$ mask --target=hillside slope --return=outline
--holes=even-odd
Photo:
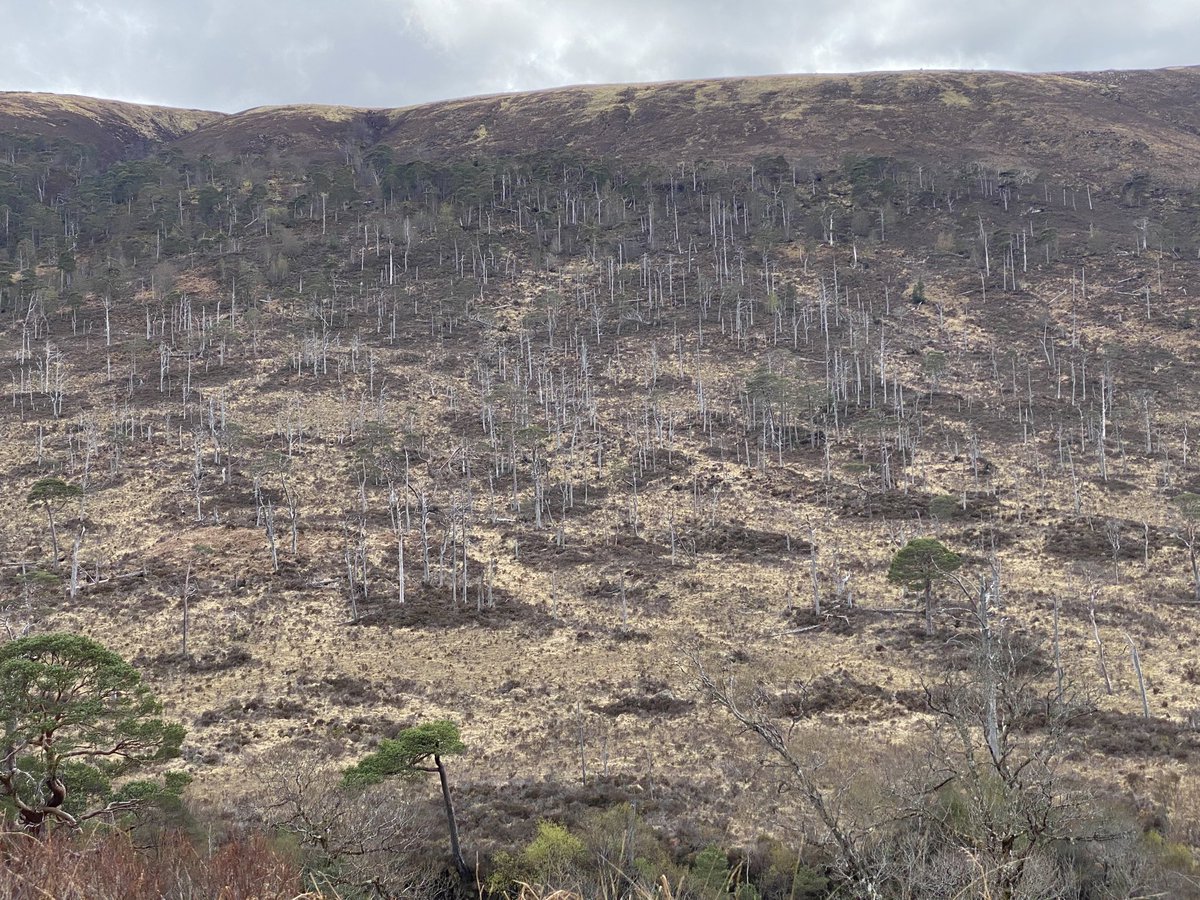
[[[945,161],[947,154],[1004,168],[1028,167],[1060,174],[1100,174],[1152,170],[1163,176],[1189,181],[1200,146],[1200,67],[1142,72],[1043,74],[938,72],[744,78],[622,86],[587,86],[441,102],[403,109],[366,111],[347,108],[281,107],[253,110],[222,118],[186,136],[179,144],[191,152],[242,152],[305,141],[309,153],[335,155],[346,141],[382,141],[407,157],[441,159],[466,153],[488,156],[559,150],[667,164],[712,159],[747,161],[777,154],[831,161],[846,153],[887,155]]]
[[[101,161],[110,161],[147,152],[221,119],[223,114],[205,111],[139,104],[77,96],[23,92],[0,92],[0,133],[49,140],[60,139],[95,149]]]
[[[442,160],[461,155],[503,156],[521,152],[565,151],[671,165],[706,160],[746,161],[774,155],[834,162],[846,153],[945,161],[948,155],[1001,168],[1030,168],[1066,176],[1154,171],[1158,177],[1191,183],[1200,141],[1200,66],[1146,71],[1046,74],[986,72],[869,73],[849,75],[793,75],[628,85],[583,86],[454,100],[393,109],[295,105],[267,107],[226,114],[42,94],[0,93],[0,131],[49,137],[59,135],[96,148],[106,160],[173,143],[184,154],[285,153],[295,161],[344,158],[347,151],[383,143],[405,157]]]
[[[1187,896],[1200,846],[1200,563],[1200,457],[1193,451],[1200,394],[1200,193],[1194,185],[1198,69],[1046,76],[970,73],[789,77],[552,91],[379,112],[326,106],[262,108],[219,118],[9,98],[11,131],[0,130],[0,497],[0,627],[85,632],[131,659],[189,732],[180,765],[195,779],[189,795],[244,815],[263,771],[346,766],[407,725],[443,717],[459,722],[468,750],[452,764],[465,841],[483,854],[524,844],[540,818],[588,831],[611,811],[619,847],[640,814],[684,866],[705,846],[803,845],[790,860],[838,878],[842,849],[764,747],[703,699],[696,660],[743,688],[744,708],[776,721],[868,853],[911,860],[910,879],[941,878],[940,896],[970,896],[1006,863],[980,833],[1029,820],[1028,798],[1047,797],[1083,828],[1041,843],[1027,893],[995,888],[992,896]],[[1001,709],[1018,781],[975,780],[984,825],[964,814],[944,772],[961,766],[963,736],[983,760],[988,709]],[[943,541],[961,568],[931,573],[929,595],[889,566],[914,536]],[[54,122],[79,140],[141,158],[82,167],[76,150],[43,139]],[[28,499],[39,478],[62,478],[83,492],[55,509]],[[1119,832],[1128,853],[1082,837]],[[980,687],[999,684],[1006,695],[980,703]]]

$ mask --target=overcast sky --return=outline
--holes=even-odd
[[[437,0],[0,0],[0,90],[42,90],[232,111],[263,104],[310,102],[386,107],[479,94],[594,82],[623,82],[791,72],[834,72],[912,68],[992,68],[1039,71],[1152,67],[1200,63],[1200,0],[993,0],[989,3],[947,0]]]

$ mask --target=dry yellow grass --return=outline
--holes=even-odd
[[[640,490],[639,534],[651,543],[655,570],[645,571],[605,551],[627,513],[629,494],[616,490],[583,519],[567,521],[566,544],[595,552],[590,563],[543,568],[536,543],[552,544],[552,533],[525,533],[519,558],[503,523],[476,525],[474,556],[495,561],[494,586],[556,621],[545,627],[354,625],[337,584],[290,585],[272,577],[263,532],[243,520],[196,524],[185,470],[191,447],[164,433],[129,470],[129,477],[89,499],[88,553],[112,573],[149,565],[151,578],[74,603],[55,602],[41,625],[87,631],[129,657],[155,658],[179,647],[181,576],[191,560],[199,592],[192,603],[191,652],[200,657],[240,645],[250,652],[249,662],[223,671],[197,672],[169,663],[150,676],[171,714],[188,722],[198,795],[221,794],[242,782],[245,754],[297,740],[317,740],[348,762],[384,726],[444,715],[460,721],[470,750],[463,778],[498,783],[520,778],[579,779],[581,727],[588,770],[645,772],[724,785],[710,800],[748,836],[770,824],[760,803],[773,775],[759,771],[752,743],[730,754],[728,723],[701,706],[683,718],[595,712],[646,682],[663,683],[680,698],[691,694],[679,651],[699,641],[717,655],[746,654],[736,672],[781,690],[816,682],[833,672],[845,683],[879,686],[880,698],[817,715],[806,728],[834,755],[851,761],[854,746],[900,747],[921,731],[922,717],[889,700],[939,676],[935,654],[889,639],[917,620],[869,610],[901,607],[906,601],[883,579],[889,559],[914,522],[844,518],[821,500],[823,460],[817,455],[763,466],[706,457],[701,440],[682,438],[675,451],[693,457],[692,476],[721,489],[704,497],[702,520],[740,523],[805,540],[810,525],[821,548],[823,592],[830,603],[827,565],[849,573],[862,626],[794,634],[786,610],[811,602],[807,556],[763,558],[680,549],[672,566],[667,545],[670,524],[690,521],[693,499],[670,478],[648,481]],[[1131,599],[1184,588],[1181,549],[1156,549],[1151,567],[1122,562],[1120,582],[1113,584],[1103,561],[1073,569],[1047,560],[1043,535],[1074,502],[1062,478],[1038,485],[1031,458],[1023,446],[991,444],[986,451],[996,469],[997,518],[1013,523],[1002,559],[1008,616],[1041,640],[1049,640],[1048,597],[1080,600],[1093,584],[1116,691],[1101,707],[1128,714],[1140,707],[1123,645],[1126,626],[1113,623]],[[362,374],[320,390],[276,384],[282,346],[244,363],[222,387],[230,419],[263,443],[289,409],[302,418],[312,439],[294,471],[301,507],[300,556],[330,575],[338,569],[341,507],[355,480],[342,444],[359,412]],[[467,371],[438,371],[430,355],[410,370],[407,349],[377,351],[379,367],[410,387],[371,407],[380,420],[413,423],[435,443],[452,444],[438,405],[452,384],[461,404],[475,392]],[[1138,634],[1156,716],[1180,719],[1197,700],[1196,687],[1185,680],[1185,659],[1168,636],[1196,635],[1191,609],[1155,606],[1156,632]],[[981,405],[991,396],[990,373],[964,366],[956,358],[985,342],[985,315],[947,294],[944,321],[924,309],[904,313],[905,328],[928,332],[928,345],[954,347],[947,382]],[[950,462],[945,446],[934,443],[916,456],[910,467],[911,490],[954,495],[975,487],[965,463]],[[1167,520],[1151,462],[1125,465],[1118,475],[1138,487],[1122,500],[1122,516],[1161,527]],[[1076,606],[1062,617],[1062,640],[1074,678],[1097,684],[1090,626]],[[3,499],[4,541],[26,556],[40,532],[39,512],[23,510],[19,491]],[[81,396],[111,397],[90,413],[105,430],[121,415],[120,374],[111,385],[103,373],[79,371],[72,388]],[[594,595],[593,584],[620,575],[645,595],[628,610],[628,628],[648,635],[643,643],[614,641],[623,617],[615,598]],[[678,361],[686,378],[736,382],[746,374],[715,350]],[[625,349],[616,382],[639,385],[650,371],[649,349]],[[1129,760],[1115,774],[1179,778],[1180,764]],[[312,687],[312,680],[357,680],[378,692],[357,697]],[[11,429],[5,443],[9,468],[34,438],[33,424]],[[371,535],[371,556],[385,572],[394,547],[385,530]],[[300,700],[305,708],[300,720],[255,713],[283,700]],[[1082,495],[1085,508],[1102,517],[1108,494],[1091,480]],[[204,277],[189,274],[178,283],[199,296],[217,293]],[[618,418],[626,405],[615,396],[601,401],[601,416]],[[851,441],[836,449],[833,464],[838,472],[855,457]],[[906,378],[919,383],[918,360],[901,360]],[[932,524],[933,532],[954,543],[957,526]],[[681,394],[670,401],[684,413],[694,402]],[[395,603],[385,581],[378,604]],[[494,312],[515,322],[506,306]]]

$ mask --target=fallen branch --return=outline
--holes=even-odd
[[[811,631],[826,626],[827,620],[816,624],[795,629],[786,630],[769,634],[768,637],[775,637],[799,634]]]
[[[113,575],[102,579],[81,583],[76,590],[81,591],[113,582],[145,577],[149,574],[147,570],[144,566],[141,570]],[[69,593],[69,586],[64,590]]]

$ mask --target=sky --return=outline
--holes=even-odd
[[[739,75],[950,68],[1044,71],[1154,67],[1200,63],[1200,0],[1009,0],[986,2],[953,0],[539,0],[0,0],[0,90],[52,91],[231,112],[263,104],[326,103],[371,107],[393,107],[459,97],[586,83],[638,82]]]

